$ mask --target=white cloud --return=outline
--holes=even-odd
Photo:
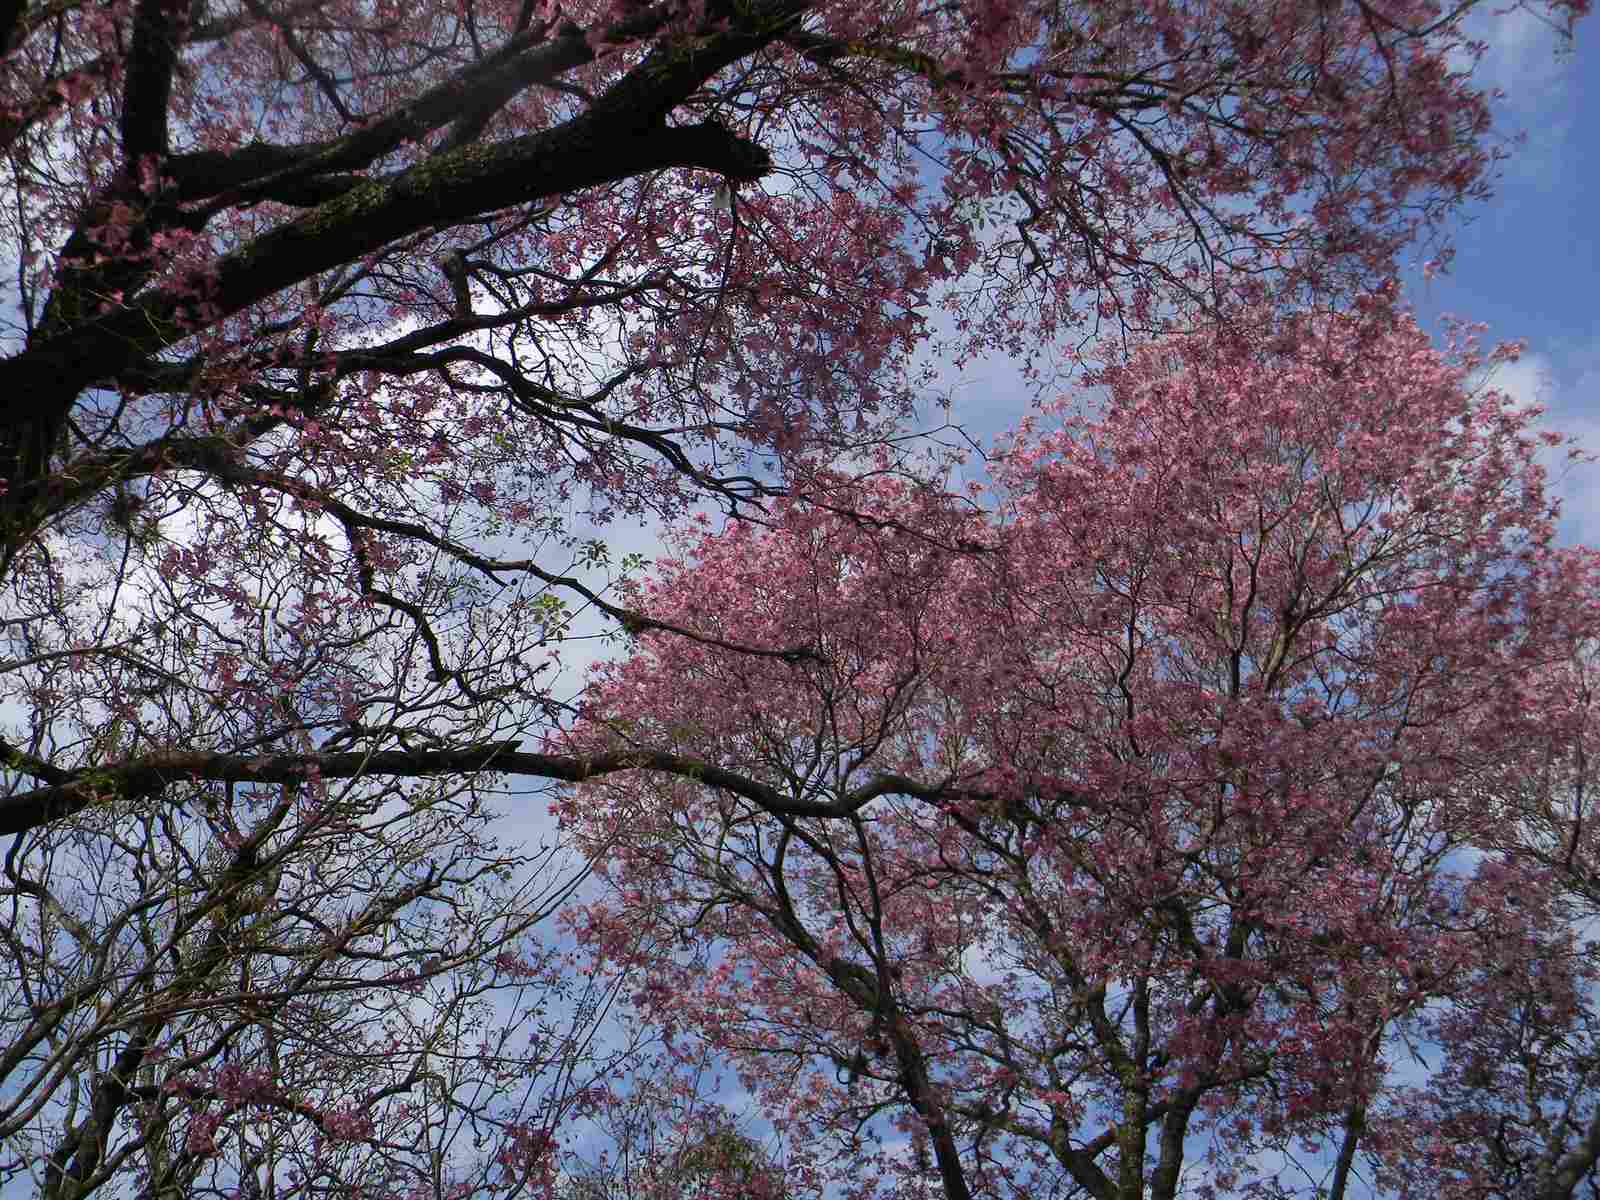
[[[1506,9],[1479,8],[1469,18],[1466,26],[1471,36],[1487,43],[1488,48],[1473,74],[1479,86],[1502,90],[1513,109],[1526,111],[1544,107],[1549,103],[1548,92],[1553,80],[1564,87],[1572,75],[1567,60],[1559,56],[1562,39],[1547,20],[1523,7]]]
[[[1504,93],[1494,104],[1495,125],[1502,134],[1520,136],[1523,140],[1502,170],[1505,181],[1531,185],[1556,178],[1564,166],[1575,109],[1572,95],[1578,74],[1574,58],[1561,52],[1564,43],[1547,21],[1521,7],[1491,12],[1479,9],[1466,21],[1469,35],[1486,43],[1488,48],[1472,71],[1474,85],[1486,91]],[[1473,65],[1462,55],[1452,64],[1462,70]]]
[[[1543,352],[1526,353],[1516,361],[1499,365],[1487,381],[1523,406],[1539,405],[1546,409],[1540,427],[1571,438],[1571,447],[1544,448],[1539,456],[1548,473],[1552,493],[1561,499],[1563,507],[1560,535],[1565,542],[1600,546],[1600,466],[1571,458],[1569,448],[1600,458],[1600,415],[1594,402],[1600,391],[1600,344],[1576,355],[1561,354],[1561,361],[1586,360],[1593,364],[1573,378],[1564,379],[1555,359]]]

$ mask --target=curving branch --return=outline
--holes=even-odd
[[[322,187],[329,196],[318,207],[269,231],[216,262],[203,278],[178,280],[134,301],[93,312],[92,298],[126,290],[138,280],[76,279],[28,349],[0,363],[0,473],[8,484],[3,501],[6,540],[13,545],[37,526],[37,505],[56,438],[71,405],[85,389],[117,375],[193,333],[280,291],[419,231],[677,166],[707,170],[737,182],[755,181],[771,168],[766,150],[715,122],[666,127],[666,117],[717,72],[769,43],[805,5],[788,4],[754,22],[754,31],[734,31],[705,38],[691,50],[675,47],[655,51],[578,115],[557,127],[486,145],[456,145],[406,170],[356,183],[336,174],[364,166],[394,146],[458,114],[470,88],[460,78],[419,98],[395,114],[330,146],[301,151],[247,146],[244,160],[191,159],[179,173],[180,189],[191,195],[274,162],[295,163],[255,181],[256,199],[278,193],[310,202]],[[512,95],[531,75],[555,74],[592,56],[583,38],[567,32],[545,47],[538,71],[517,55],[498,65],[507,74],[481,82],[491,96]],[[248,193],[226,197],[229,204],[252,199]]]
[[[777,816],[846,819],[879,798],[898,794],[929,803],[981,803],[985,794],[939,784],[929,784],[888,772],[830,800],[804,799],[692,755],[628,748],[592,754],[549,754],[522,750],[515,741],[492,741],[441,749],[411,749],[291,754],[240,755],[203,752],[158,753],[124,763],[67,773],[63,781],[0,798],[0,836],[22,833],[67,818],[96,805],[154,796],[174,784],[215,783],[295,784],[313,780],[351,780],[369,778],[422,778],[480,772],[577,784],[621,771],[649,771],[694,781],[734,794]],[[28,773],[30,764],[21,761],[16,769]]]

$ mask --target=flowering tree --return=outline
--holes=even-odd
[[[592,1127],[594,1151],[586,1156],[580,1149],[569,1152],[561,1183],[554,1192],[558,1200],[795,1200],[822,1194],[815,1177],[807,1172],[799,1155],[778,1155],[773,1147],[748,1134],[722,1105],[704,1094],[715,1080],[710,1057],[703,1053],[689,1059],[667,1046],[640,1067],[626,1085],[610,1090],[598,1107]]]
[[[636,1047],[595,1041],[618,982],[570,977],[560,954],[538,947],[536,926],[565,896],[571,873],[497,849],[484,833],[488,815],[458,784],[399,796],[391,790],[325,795],[300,787],[230,789],[224,796],[191,787],[167,809],[122,802],[18,839],[6,859],[0,895],[6,913],[0,974],[0,1187],[53,1200],[137,1193],[163,1200],[192,1196],[408,1196],[416,1200],[545,1194],[559,1132],[583,1114]]]
[[[913,393],[904,369],[941,300],[959,315],[951,353],[1034,346],[1103,317],[1137,328],[1247,293],[1333,297],[1388,279],[1397,253],[1483,189],[1492,157],[1485,100],[1462,71],[1483,48],[1463,39],[1466,8],[1417,3],[1145,4],[714,2],[411,5],[134,0],[109,7],[16,4],[0,13],[0,142],[5,148],[5,244],[17,264],[0,378],[0,556],[12,659],[74,654],[123,678],[117,696],[154,686],[106,645],[108,629],[184,654],[191,624],[165,608],[119,626],[112,600],[60,575],[62,548],[146,552],[163,575],[243,613],[260,611],[245,575],[289,567],[301,592],[291,620],[305,645],[322,644],[319,687],[350,718],[366,666],[340,673],[344,639],[409,628],[414,659],[392,679],[404,703],[500,709],[502,738],[463,728],[435,745],[357,734],[338,748],[220,742],[173,759],[166,743],[67,758],[12,755],[27,787],[5,801],[0,830],[18,830],[71,813],[106,789],[149,794],[169,776],[218,782],[473,770],[497,762],[528,719],[501,702],[543,692],[507,627],[536,623],[523,584],[570,586],[561,560],[537,548],[570,535],[569,514],[669,513],[692,497],[735,504],[782,484],[796,455],[850,451],[883,439]],[[226,703],[269,703],[274,691],[208,651],[173,677]],[[1565,30],[1587,5],[1559,0],[1542,11]],[[84,606],[70,631],[53,619],[67,591]]]
[[[0,139],[7,294],[0,362],[0,824],[7,852],[6,994],[23,1000],[0,1048],[4,1129],[80,1188],[136,1168],[170,1188],[243,1180],[254,1157],[311,1139],[339,1078],[370,1107],[392,1114],[416,1037],[379,1060],[353,1051],[356,995],[390,1015],[412,1010],[380,996],[418,910],[460,911],[460,937],[438,942],[469,993],[503,978],[487,965],[516,930],[488,921],[487,879],[510,862],[480,831],[505,779],[575,780],[642,765],[714,783],[721,768],[698,747],[534,745],[563,715],[554,654],[575,603],[594,604],[636,630],[676,628],[666,615],[628,610],[582,581],[610,564],[576,521],[674,513],[703,500],[735,509],[783,489],[816,464],[891,446],[938,303],[952,309],[950,353],[1021,352],[1104,319],[1135,331],[1239,302],[1348,296],[1389,278],[1401,248],[1434,238],[1456,204],[1483,191],[1495,153],[1458,8],[1408,1],[1042,5],[780,0],[395,5],[384,0],[120,0],[0,4]],[[681,633],[758,655],[780,674],[814,650],[699,624]],[[529,1180],[549,1158],[540,1121],[500,1115],[496,1135]],[[290,990],[316,997],[320,1033],[286,1058],[291,1017],[264,1011]],[[383,1134],[384,1154],[441,1190],[446,1158]],[[820,803],[729,773],[750,803],[800,818]],[[1568,30],[1585,0],[1555,0],[1538,11]]]
[[[563,800],[562,820],[600,856],[612,890],[574,918],[597,960],[647,971],[645,1002],[668,1029],[732,1056],[772,1120],[799,1142],[831,1143],[857,1195],[1175,1197],[1180,1195],[1570,1197],[1600,1180],[1591,948],[1572,924],[1596,860],[1574,753],[1588,719],[1571,674],[1596,631],[1594,555],[1557,549],[1529,411],[1469,382],[1481,364],[1468,346],[1443,356],[1409,323],[1308,315],[1232,335],[1159,341],[1102,377],[1109,398],[1093,418],[1059,405],[1054,429],[1024,427],[993,464],[994,492],[961,502],[879,473],[844,482],[838,511],[800,506],[688,538],[636,599],[656,619],[807,651],[788,660],[754,658],[643,630],[629,659],[601,668],[567,749],[670,748],[708,763],[702,779],[635,771],[592,781]]]
[[[1454,1003],[1431,1014],[1425,1032],[1440,1046],[1439,1069],[1428,1088],[1405,1088],[1387,1119],[1388,1135],[1395,1140],[1391,1180],[1402,1194],[1472,1200],[1527,1194],[1559,1198],[1594,1183],[1596,1146],[1600,1146],[1600,1014],[1594,1002],[1600,971],[1596,945],[1586,937],[1600,911],[1600,858],[1592,825],[1595,647],[1590,643],[1548,676],[1541,701],[1556,737],[1542,743],[1529,768],[1501,793],[1510,803],[1509,820],[1492,843],[1503,868],[1515,868],[1519,883],[1531,874],[1540,886],[1506,888],[1493,929],[1498,941],[1482,948]]]

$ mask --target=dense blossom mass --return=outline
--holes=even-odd
[[[15,0],[0,11],[0,857],[0,1192],[42,1196],[403,1196],[416,1200],[786,1188],[983,1194],[1055,1180],[1099,1197],[1143,1188],[1171,1193],[1185,1139],[1215,1133],[1214,1187],[1252,1153],[1332,1131],[1390,1187],[1571,1191],[1589,1170],[1584,945],[1569,923],[1588,901],[1582,797],[1587,563],[1554,553],[1525,421],[1397,318],[1390,282],[1403,259],[1448,260],[1448,221],[1487,188],[1504,143],[1474,82],[1470,8],[1419,0],[892,0],[420,0]],[[1013,354],[1038,384],[1129,351],[1102,420],[1043,416],[996,461],[996,491],[950,500],[912,438],[933,363]],[[576,963],[551,925],[588,869],[564,844],[517,846],[499,816],[544,811],[525,788],[644,771],[564,801],[568,836],[607,861],[622,907],[590,911]],[[644,592],[618,591],[606,523],[681,518],[698,507],[739,516]],[[581,704],[561,651],[584,607],[643,641]],[[718,1054],[738,1057],[772,1120],[830,1135],[802,1145],[740,1126],[714,1082]],[[1415,1094],[1394,1083],[1408,1037],[1451,1048]],[[1555,0],[1528,10],[1566,35],[1588,2]],[[725,1009],[721,1041],[681,1042]],[[704,985],[677,974],[697,954],[716,970]]]
[[[833,510],[800,504],[687,539],[642,589],[639,606],[664,620],[796,649],[788,659],[758,659],[655,632],[600,673],[584,717],[563,746],[668,748],[706,762],[705,780],[641,772],[608,776],[566,796],[561,816],[600,857],[611,890],[574,919],[597,963],[626,964],[649,981],[639,1000],[661,1022],[735,1059],[744,1082],[796,1140],[872,1194],[914,1195],[932,1177],[946,1196],[1392,1195],[1410,1197],[1568,1196],[1599,1177],[1600,1095],[1592,1077],[1596,951],[1574,929],[1595,915],[1596,832],[1584,805],[1599,561],[1591,551],[1556,549],[1531,414],[1497,391],[1468,387],[1477,362],[1438,354],[1412,325],[1386,318],[1263,320],[1253,336],[1161,340],[1102,378],[1110,397],[1092,418],[1065,403],[1016,436],[994,463],[995,490],[966,503],[884,474],[840,481]]]

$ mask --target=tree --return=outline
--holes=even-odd
[[[773,1146],[746,1134],[723,1106],[701,1094],[707,1085],[710,1064],[704,1055],[689,1061],[668,1049],[652,1061],[641,1064],[625,1085],[610,1090],[596,1113],[597,1153],[572,1152],[557,1194],[563,1200],[780,1200],[820,1194],[795,1155],[776,1156]]]
[[[105,789],[153,797],[170,777],[234,783],[501,769],[570,778],[579,765],[509,760],[508,750],[545,694],[508,627],[538,622],[520,582],[584,593],[565,573],[574,508],[598,516],[679,511],[691,498],[737,507],[792,482],[798,462],[882,443],[916,394],[907,366],[937,302],[960,316],[950,353],[1041,346],[1101,318],[1137,330],[1250,295],[1336,298],[1388,280],[1398,253],[1483,189],[1493,157],[1485,102],[1459,68],[1479,51],[1460,29],[1467,10],[1407,2],[1023,6],[1001,3],[863,5],[800,0],[433,6],[140,0],[111,8],[13,4],[3,12],[0,138],[6,157],[5,239],[17,263],[12,331],[0,369],[0,545],[13,660],[63,653],[127,675],[119,695],[161,686],[270,704],[216,660],[154,678],[106,642],[114,586],[95,596],[56,573],[64,550],[140,553],[241,614],[260,604],[236,574],[288,569],[306,598],[293,619],[305,644],[327,640],[320,668],[351,734],[365,667],[334,683],[344,640],[396,623],[415,632],[399,704],[498,710],[500,740],[435,727],[440,743],[400,745],[394,730],[349,738],[337,748],[222,742],[176,756],[169,738],[67,760],[8,750],[22,780],[0,811],[0,830],[16,831],[75,812]],[[128,635],[183,653],[194,624],[157,603]],[[1566,30],[1587,5],[1555,0],[1547,15]],[[58,617],[64,587],[84,606],[68,631]],[[312,733],[331,708],[284,724]]]
[[[1405,1088],[1387,1118],[1384,1134],[1396,1143],[1389,1176],[1400,1194],[1468,1199],[1521,1195],[1558,1198],[1595,1185],[1595,1154],[1600,1142],[1600,1012],[1593,1001],[1600,976],[1599,946],[1587,937],[1597,912],[1600,863],[1592,827],[1595,646],[1590,642],[1541,681],[1546,720],[1562,734],[1550,740],[1526,771],[1506,788],[1512,818],[1493,848],[1521,881],[1531,874],[1539,886],[1500,888],[1497,943],[1484,948],[1470,977],[1450,1007],[1431,1014],[1428,1033],[1441,1050],[1431,1089]]]
[[[619,982],[570,977],[562,954],[538,947],[539,925],[576,881],[551,854],[541,862],[498,849],[484,833],[489,814],[456,784],[431,791],[231,788],[224,797],[191,787],[178,808],[120,804],[22,837],[6,857],[0,993],[0,1146],[0,1188],[49,1200],[139,1194],[158,1200],[229,1194],[273,1200],[309,1195],[445,1197],[541,1195],[557,1159],[559,1130],[575,1125],[638,1047],[595,1040]]]
[[[466,882],[519,863],[478,839],[506,780],[569,780],[642,766],[716,783],[716,763],[666,747],[573,752],[537,740],[567,718],[556,653],[575,604],[593,605],[640,632],[662,619],[619,606],[585,569],[623,571],[576,521],[680,513],[693,501],[738,510],[808,482],[816,465],[893,447],[937,303],[955,311],[949,352],[1023,351],[1104,319],[1130,330],[1213,317],[1240,298],[1334,300],[1387,281],[1402,248],[1437,236],[1456,204],[1481,192],[1496,154],[1457,10],[1410,2],[1038,6],[766,0],[418,5],[330,0],[130,0],[107,4],[0,4],[0,141],[5,157],[4,246],[15,277],[0,368],[0,814],[12,911],[4,987],[20,998],[47,979],[60,1008],[16,1019],[0,1049],[0,1096],[34,1095],[5,1128],[99,1179],[135,1161],[156,1174],[242,1169],[170,1142],[207,1112],[229,1128],[264,1091],[213,1099],[223,1046],[268,1056],[278,1025],[256,1015],[261,987],[382,997],[382,937],[422,904],[466,903],[459,966],[474,980],[507,936]],[[339,1058],[358,1012],[333,999],[315,1013],[329,1030],[274,1083],[284,1130],[223,1141],[264,1153],[305,1134],[345,1071],[375,1097],[380,1067]],[[513,1136],[527,1170],[549,1159],[542,1115]],[[729,775],[753,802],[797,814],[817,807]],[[736,637],[728,644],[781,664],[811,649]],[[345,943],[345,919],[371,903],[377,943]],[[181,1088],[154,1116],[167,1148],[151,1149],[139,1104]],[[443,863],[383,873],[380,862],[415,845]],[[212,1025],[175,1059],[155,1056],[160,1040]],[[1560,0],[1540,10],[1567,29],[1587,5]],[[352,871],[341,891],[315,881],[327,862]],[[218,978],[241,981],[220,1006],[206,998]],[[85,1126],[72,1095],[103,1105]]]
[[[611,889],[574,919],[596,960],[645,971],[657,1019],[736,1060],[745,1083],[798,1142],[831,1142],[840,1173],[894,1195],[1095,1197],[1431,1195],[1571,1197],[1600,1180],[1592,999],[1596,961],[1572,898],[1593,880],[1592,833],[1571,755],[1590,719],[1571,672],[1596,634],[1595,553],[1556,548],[1531,413],[1471,379],[1509,351],[1437,353],[1411,323],[1310,314],[1152,344],[1100,377],[1107,398],[1089,417],[1076,396],[1021,430],[992,463],[993,490],[963,499],[872,471],[840,482],[839,506],[781,505],[772,519],[689,533],[633,601],[655,619],[808,652],[766,660],[644,630],[627,660],[603,665],[563,749],[669,748],[709,763],[703,780],[639,771],[591,781],[564,798],[562,820],[597,855]]]

